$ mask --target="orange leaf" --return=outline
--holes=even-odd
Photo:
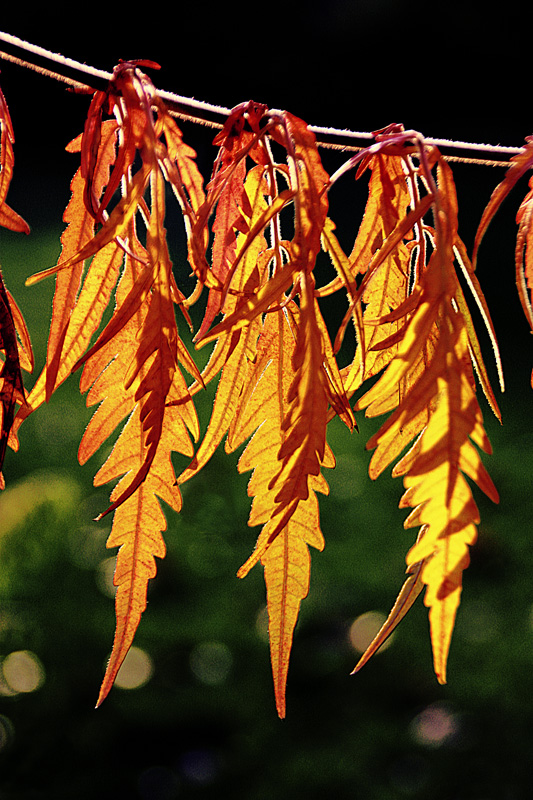
[[[115,512],[112,530],[107,543],[108,548],[119,547],[114,582],[117,587],[116,610],[117,624],[113,648],[102,684],[97,704],[101,704],[110,690],[121,664],[131,645],[142,614],[146,607],[146,594],[149,580],[156,575],[155,557],[164,558],[166,550],[161,534],[166,528],[166,521],[157,498],[161,498],[176,512],[180,511],[182,502],[170,458],[171,450],[180,450],[187,455],[191,455],[191,446],[178,405],[166,409],[160,440],[145,482],[124,500]],[[95,478],[95,484],[105,483],[117,474],[137,472],[142,468],[145,445],[139,405],[125,427],[108,461]],[[124,493],[121,481],[110,496],[113,502]],[[122,480],[128,482],[128,474]]]
[[[144,167],[138,171],[132,180],[126,195],[121,198],[102,227],[87,243],[71,256],[65,260],[61,260],[56,266],[37,273],[26,280],[26,285],[30,286],[45,278],[78,265],[95,255],[101,249],[114,240],[124,235],[135,213],[145,191],[150,175],[150,168]]]
[[[181,509],[181,497],[170,458],[171,451],[178,451],[189,457],[194,453],[189,432],[197,439],[199,433],[196,413],[181,372],[176,367],[164,399],[150,397],[154,372],[159,373],[158,353],[152,353],[131,378],[128,388],[124,387],[124,378],[138,343],[138,332],[146,324],[152,325],[151,307],[158,308],[157,298],[141,305],[124,326],[86,361],[80,386],[84,390],[90,386],[87,401],[89,405],[101,402],[86,430],[80,446],[79,457],[83,464],[103,443],[125,416],[130,415],[109,457],[95,477],[95,484],[100,485],[123,476],[111,494],[111,510],[116,509],[108,547],[120,547],[115,575],[117,628],[112,653],[97,703],[102,703],[130,646],[146,604],[146,588],[156,569],[154,556],[163,557],[166,549],[160,533],[166,529],[166,522],[157,500],[158,496],[177,512]],[[126,259],[128,269],[119,285],[118,300],[128,297],[139,266],[137,261]],[[147,419],[154,411],[154,400],[158,409],[154,421]],[[141,398],[143,383],[149,394]]]
[[[267,604],[269,619],[269,633],[271,660],[277,710],[279,718],[284,718],[286,711],[285,695],[290,656],[294,631],[298,616],[301,602],[308,594],[310,577],[310,557],[307,543],[311,544],[321,550],[324,546],[318,523],[318,504],[315,496],[311,496],[306,503],[301,504],[286,526],[262,557],[267,591]]]
[[[231,265],[235,261],[237,246],[237,231],[248,230],[248,225],[243,217],[241,208],[247,197],[244,187],[246,168],[244,161],[241,161],[224,187],[218,203],[215,220],[212,228],[214,236],[211,270],[223,286],[225,282]],[[222,308],[223,298],[220,289],[212,288],[209,294],[205,314],[194,340],[199,340],[207,331],[216,316]]]
[[[359,660],[351,674],[357,673],[381,647],[390,636],[398,625],[408,612],[420,594],[424,586],[420,574],[425,562],[419,562],[406,569],[409,576],[404,583],[392,608],[386,620]]]
[[[33,355],[29,335],[22,315],[13,298],[7,290],[0,272],[0,348],[3,352],[4,358],[0,363],[0,488],[4,488],[4,480],[1,472],[8,442],[15,450],[18,446],[14,424],[15,409],[18,403],[23,409],[26,405],[26,400],[21,369],[33,370]],[[8,206],[5,200],[13,174],[14,158],[14,133],[7,105],[3,94],[0,89],[0,225],[17,232],[29,233],[29,228],[26,222]]]
[[[472,262],[475,267],[478,251],[482,240],[493,218],[503,201],[508,195],[521,177],[532,167],[533,161],[533,137],[526,137],[526,143],[523,147],[521,152],[513,156],[510,160],[510,164],[503,179],[493,191],[490,199],[482,215],[475,238],[473,250]]]
[[[300,280],[300,309],[296,337],[296,345],[292,358],[292,369],[294,376],[287,398],[288,406],[282,423],[283,439],[277,458],[281,465],[279,470],[271,479],[269,487],[276,490],[275,502],[277,506],[275,514],[279,519],[276,528],[284,524],[293,512],[298,501],[307,499],[309,492],[309,480],[311,476],[318,476],[325,456],[328,397],[327,379],[324,370],[324,349],[313,300],[314,280],[306,273]]]
[[[12,432],[15,409],[17,403],[23,407],[26,403],[19,353],[19,343],[17,337],[17,330],[10,302],[10,298],[0,273],[0,349],[4,354],[4,360],[0,362],[0,488],[4,488],[4,481],[1,472],[8,442],[12,443],[14,434]],[[32,366],[33,358],[26,356],[25,361],[26,366]],[[24,335],[25,347],[29,347],[29,338],[26,331]],[[16,317],[19,325],[22,318],[17,308]]]
[[[13,127],[5,98],[0,88],[0,225],[15,232],[30,233],[29,225],[12,209],[6,204],[6,198],[13,173],[14,161],[14,154],[13,145],[15,140]]]
[[[533,330],[533,311],[529,292],[533,287],[533,179],[530,179],[529,184],[530,190],[522,202],[517,213],[518,232],[515,253],[516,283],[518,288],[519,296],[523,309],[531,329]]]

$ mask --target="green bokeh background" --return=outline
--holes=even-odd
[[[99,710],[93,709],[113,637],[114,611],[109,589],[108,521],[92,522],[108,501],[107,487],[93,488],[92,478],[107,453],[101,452],[80,468],[76,448],[90,416],[74,376],[20,430],[20,450],[5,457],[6,490],[0,497],[0,660],[17,651],[33,653],[42,669],[42,683],[34,692],[12,694],[0,681],[0,800],[115,798],[162,800],[177,798],[322,799],[333,793],[339,800],[528,800],[531,796],[533,657],[531,546],[532,403],[530,339],[514,288],[514,215],[527,186],[523,181],[499,215],[482,248],[479,273],[499,335],[507,383],[500,426],[481,399],[494,454],[484,460],[502,496],[497,507],[476,492],[482,518],[452,642],[447,686],[439,686],[433,674],[426,610],[420,597],[385,652],[379,653],[357,676],[349,676],[358,658],[348,635],[354,619],[370,611],[387,613],[404,579],[404,559],[415,532],[402,530],[405,513],[397,508],[403,486],[386,475],[371,483],[365,443],[378,423],[358,418],[359,432],[352,434],[334,421],[329,438],[338,466],[326,475],[332,493],[320,499],[325,551],[312,553],[311,593],[302,605],[290,662],[286,720],[276,718],[264,621],[265,590],[260,566],[240,582],[235,572],[252,551],[258,530],[248,528],[247,477],[236,474],[237,454],[217,453],[202,474],[183,487],[184,512],[167,514],[167,558],[160,562],[135,644],[151,658],[152,675],[144,687],[128,690],[116,687]],[[25,277],[56,262],[70,177],[78,164],[62,147],[81,130],[87,101],[10,65],[2,65],[1,83],[13,116],[17,140],[15,178],[8,202],[32,225],[30,238],[0,230],[0,262],[6,283],[21,307],[31,332],[39,373],[45,353],[53,280],[25,289]],[[169,68],[161,85],[229,105],[245,99],[254,79],[260,88],[253,98],[290,109],[312,122],[368,129],[389,123],[406,103],[405,97],[384,91],[394,65],[389,48],[382,72],[376,73],[377,56],[352,57],[356,71],[371,62],[382,103],[376,111],[367,79],[360,87],[359,119],[344,98],[353,85],[346,64],[336,85],[326,77],[305,88],[246,69],[224,98],[214,72],[185,79],[162,42],[162,54],[141,47],[139,32],[124,53],[124,41],[110,35],[105,46],[77,29],[79,43],[70,50],[60,28],[38,30],[20,19],[10,27],[4,18],[0,27],[108,69],[118,57],[160,58]],[[419,99],[405,123],[429,134],[520,144],[527,132],[524,110],[496,114],[481,87],[475,112],[450,116]],[[459,164],[453,167],[459,192],[460,232],[470,248],[482,209],[501,173]],[[354,235],[350,225],[364,201],[364,191],[349,181],[331,196],[341,238]],[[447,80],[461,99],[486,65],[478,39],[476,67],[461,73],[439,66],[431,79],[442,88]],[[212,132],[183,126],[203,165],[210,163]],[[325,12],[318,2],[306,11],[316,16],[316,38],[323,14],[339,32],[340,2]],[[206,21],[206,42],[215,54],[229,45]],[[210,396],[199,398],[199,414],[205,431]],[[187,272],[177,239],[174,244],[177,274]],[[369,4],[360,4],[365,31],[372,30]],[[475,19],[461,7],[466,33]],[[489,369],[494,378],[490,349],[482,338]],[[380,20],[395,4],[380,3]],[[228,42],[236,53],[239,26]],[[342,157],[325,154],[327,169]]]

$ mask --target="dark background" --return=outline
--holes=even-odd
[[[402,485],[385,477],[372,484],[366,476],[369,458],[363,447],[374,426],[361,418],[359,435],[332,426],[331,443],[339,464],[328,478],[332,494],[321,503],[326,551],[313,554],[311,593],[302,606],[289,675],[287,720],[276,719],[268,655],[261,626],[264,592],[260,567],[241,582],[234,575],[251,550],[257,533],[247,527],[246,476],[237,477],[234,459],[220,452],[199,479],[184,488],[184,513],[168,516],[167,558],[161,563],[135,643],[153,660],[152,680],[134,692],[116,688],[97,712],[93,707],[114,630],[113,604],[102,582],[111,552],[104,550],[108,527],[90,521],[107,502],[107,491],[91,487],[103,453],[80,469],[75,450],[90,415],[73,379],[21,429],[21,451],[6,458],[7,489],[0,499],[0,659],[22,651],[39,660],[43,678],[38,690],[18,693],[0,686],[0,799],[117,797],[147,800],[224,797],[263,800],[290,797],[323,798],[333,791],[339,799],[525,800],[531,796],[533,601],[531,530],[531,345],[514,286],[514,215],[528,185],[525,179],[499,213],[480,252],[479,277],[492,309],[503,354],[508,391],[501,397],[502,427],[482,403],[495,453],[485,461],[503,499],[497,508],[478,496],[482,517],[479,540],[473,551],[451,649],[448,686],[440,687],[433,676],[425,610],[421,598],[401,626],[390,649],[376,657],[357,677],[348,677],[358,657],[347,638],[352,621],[367,611],[387,612],[403,579],[403,559],[412,539],[397,508]],[[0,29],[101,69],[111,70],[118,59],[149,58],[162,64],[153,78],[158,87],[229,107],[249,98],[295,113],[309,123],[366,131],[398,121],[431,137],[520,145],[533,128],[526,70],[530,58],[529,23],[519,6],[458,3],[415,4],[368,2],[232,4],[131,8],[131,4],[0,12]],[[78,163],[63,147],[82,130],[88,102],[49,80],[2,61],[0,80],[16,128],[15,174],[8,201],[32,226],[30,238],[0,230],[0,260],[4,275],[30,326],[39,370],[44,357],[53,281],[25,289],[25,277],[56,262],[70,179]],[[482,212],[502,169],[456,164],[461,234],[469,248]],[[187,124],[182,128],[205,166],[213,156],[212,131]],[[331,200],[347,230],[355,213],[352,178]],[[324,154],[325,162],[337,166],[343,156]]]

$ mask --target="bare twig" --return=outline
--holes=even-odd
[[[0,58],[36,71],[43,75],[65,83],[78,91],[90,91],[95,86],[106,85],[112,77],[111,73],[103,71],[32,44],[10,34],[0,31],[0,40],[8,45],[31,55],[36,60],[42,59],[55,64],[61,68],[61,72],[54,71],[6,52],[0,51]],[[425,143],[445,150],[452,150],[452,154],[443,153],[445,160],[492,166],[508,166],[509,161],[504,159],[521,152],[522,147],[483,144],[424,137]],[[168,107],[178,117],[216,128],[222,127],[231,110],[222,106],[215,105],[166,91],[158,90],[158,94]],[[309,129],[314,133],[320,146],[344,151],[357,151],[366,147],[374,138],[372,133],[347,130],[309,125]],[[487,158],[483,156],[453,154],[457,150],[472,154],[490,154],[500,158]],[[89,78],[90,83],[69,77],[71,73]]]

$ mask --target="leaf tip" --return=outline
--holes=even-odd
[[[100,690],[97,701],[95,705],[95,710],[99,709],[103,703],[107,696],[109,692],[109,686],[107,686],[107,683],[103,683]]]

